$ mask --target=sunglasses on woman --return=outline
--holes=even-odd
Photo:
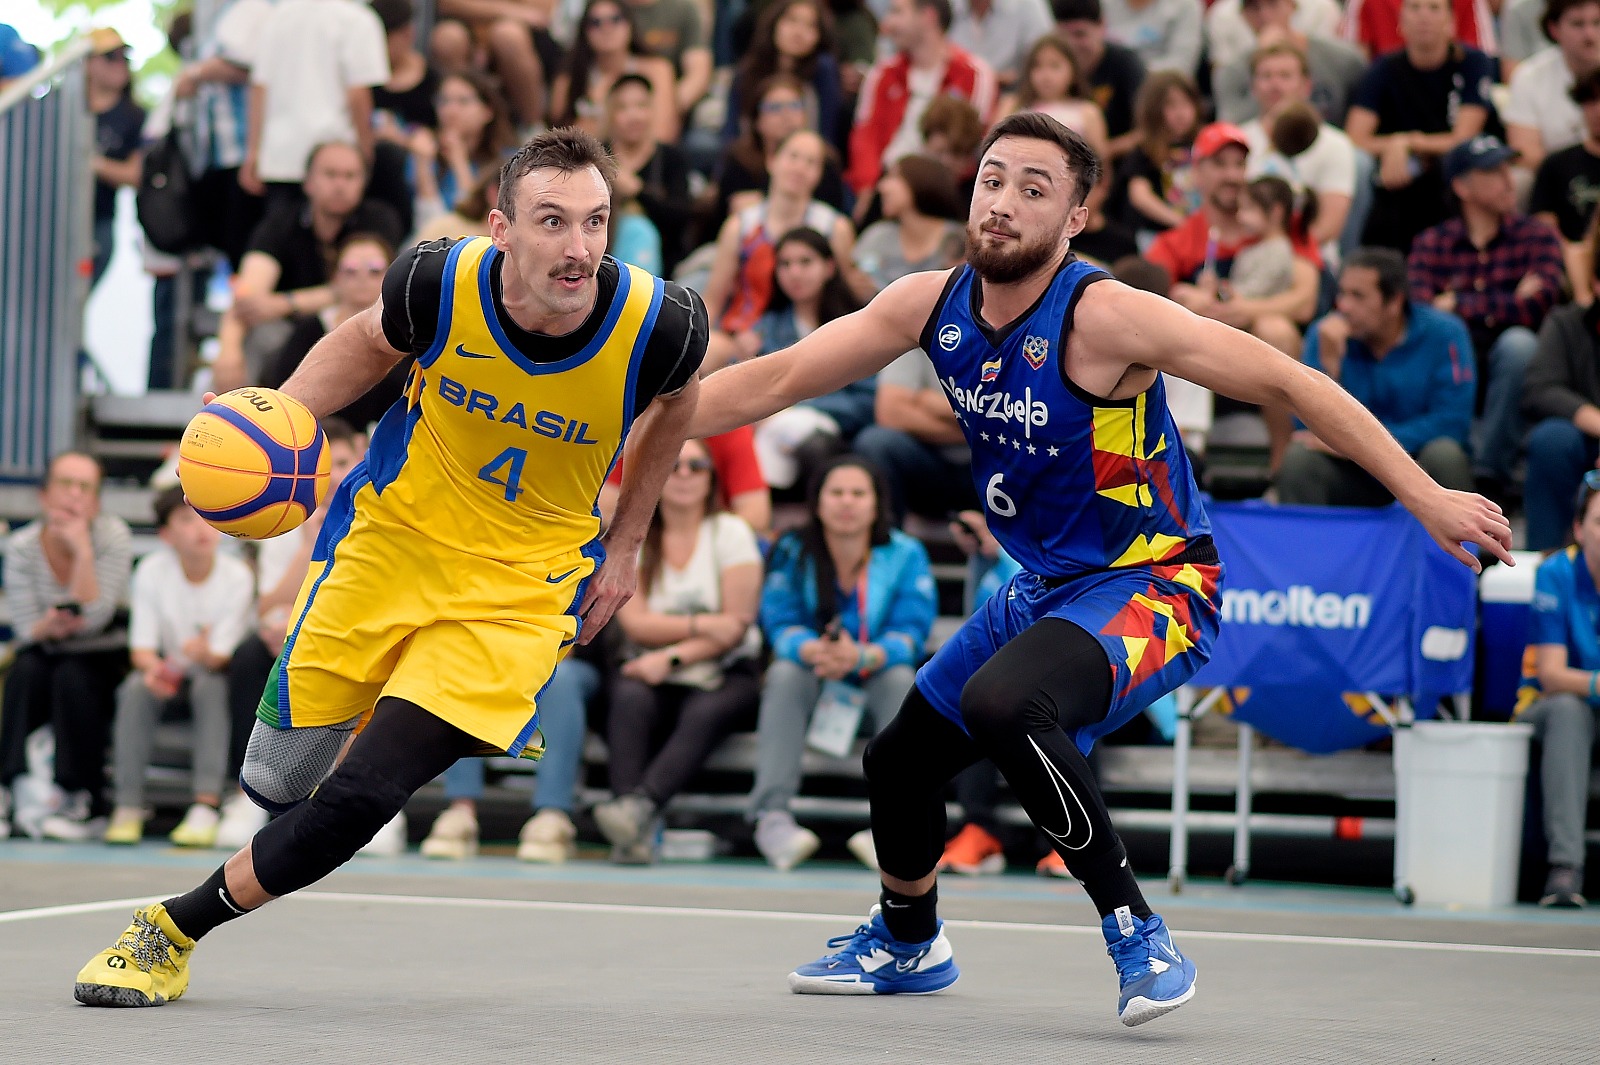
[[[624,15],[618,13],[609,15],[591,15],[585,21],[586,26],[591,29],[600,29],[624,23],[626,19]]]
[[[697,474],[707,472],[713,468],[713,464],[709,460],[698,458],[691,459],[680,459],[674,464],[673,473]]]

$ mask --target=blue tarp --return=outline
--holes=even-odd
[[[1417,521],[1399,506],[1376,509],[1277,506],[1256,502],[1214,505],[1209,509],[1224,569],[1222,630],[1211,660],[1192,681],[1195,686],[1231,688],[1229,703],[1234,717],[1285,743],[1317,754],[1360,746],[1382,737],[1387,729],[1360,693],[1411,697],[1421,718],[1431,716],[1440,696],[1471,690],[1476,591],[1475,575],[1436,545]]]

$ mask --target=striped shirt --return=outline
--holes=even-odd
[[[4,553],[4,585],[16,646],[31,644],[30,632],[51,608],[73,598],[68,587],[57,579],[46,558],[42,538],[44,523],[41,519],[16,530],[7,540]],[[58,645],[62,649],[72,649],[76,644],[87,643],[107,630],[118,607],[127,600],[132,558],[132,539],[129,527],[121,518],[101,513],[90,526],[98,594],[94,602],[82,604],[84,627],[79,635]]]

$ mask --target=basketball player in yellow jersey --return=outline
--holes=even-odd
[[[353,856],[422,786],[464,756],[490,749],[520,755],[537,752],[537,698],[568,646],[589,640],[635,591],[638,546],[694,412],[708,328],[700,297],[605,256],[614,165],[600,142],[576,129],[556,129],[533,138],[505,167],[490,237],[423,244],[391,267],[379,304],[349,320],[319,343],[284,389],[321,416],[349,404],[409,354],[416,359],[405,395],[381,420],[366,461],[351,472],[330,504],[292,625],[252,737],[242,781],[257,802],[285,811],[195,890],[141,910],[116,944],[91,960],[77,976],[75,998],[92,1006],[157,1006],[184,993],[194,942],[217,925],[318,880]],[[616,516],[602,539],[595,500],[626,439],[629,455]],[[686,657],[711,657],[723,650],[702,636],[680,646]],[[349,736],[365,721],[343,761],[317,786]]]

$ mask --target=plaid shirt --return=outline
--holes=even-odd
[[[1536,328],[1561,295],[1566,280],[1561,246],[1557,235],[1546,223],[1516,213],[1505,218],[1499,231],[1482,250],[1472,243],[1462,218],[1452,218],[1415,237],[1408,263],[1411,298],[1429,304],[1438,295],[1449,290],[1456,295],[1455,313],[1477,334],[1496,334],[1512,326]],[[1535,296],[1518,299],[1514,294],[1521,279],[1532,273],[1544,283]]]

